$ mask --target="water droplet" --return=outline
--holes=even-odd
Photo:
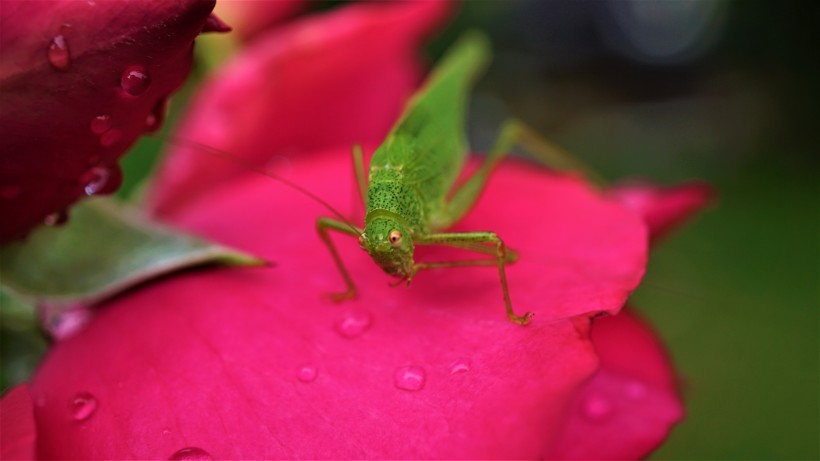
[[[96,135],[101,135],[110,129],[112,126],[111,115],[98,115],[91,120],[90,127],[91,131]]]
[[[172,432],[168,429],[167,428],[162,430],[162,436],[166,436],[164,437],[170,436]]]
[[[54,69],[63,71],[69,68],[70,64],[70,51],[65,37],[61,34],[53,37],[48,49],[47,54],[48,61]]]
[[[625,393],[627,397],[633,400],[637,400],[641,399],[645,397],[648,391],[647,385],[641,381],[635,380],[627,383],[625,387]]]
[[[146,116],[144,130],[147,132],[154,132],[160,128],[164,120],[167,109],[167,101],[164,97],[158,100],[150,114]]]
[[[63,211],[52,213],[48,215],[44,218],[44,224],[48,226],[59,226],[67,222],[68,218],[68,214],[66,210]]]
[[[21,192],[21,187],[14,185],[4,185],[0,187],[0,198],[7,200],[13,200],[19,196]]]
[[[124,91],[133,96],[138,96],[144,93],[150,85],[150,78],[146,70],[143,66],[136,65],[125,68],[121,78],[121,86]]]
[[[122,131],[116,128],[111,128],[100,135],[100,145],[104,147],[110,147],[117,143],[122,137]]]
[[[317,368],[311,365],[303,365],[299,370],[297,374],[298,379],[303,382],[307,383],[312,382],[317,378],[318,372]]]
[[[597,423],[606,421],[612,415],[613,411],[612,402],[607,398],[603,396],[594,394],[588,396],[582,400],[582,411],[587,420]]]
[[[371,323],[371,317],[369,313],[365,311],[348,311],[343,316],[336,324],[335,327],[336,331],[341,335],[348,338],[352,338],[357,337],[364,333],[369,327]]]
[[[75,421],[84,421],[93,415],[98,405],[96,398],[88,392],[81,392],[76,394],[70,404],[71,414]]]
[[[415,366],[407,366],[396,369],[394,376],[394,383],[397,388],[410,391],[416,391],[421,389],[424,387],[426,379],[426,373],[423,368]]]
[[[208,461],[215,459],[206,451],[197,447],[186,447],[177,451],[169,457],[169,461]]]
[[[471,360],[468,358],[461,357],[452,362],[450,366],[450,375],[454,374],[463,373],[469,371],[471,367]]]
[[[84,191],[86,195],[91,196],[97,193],[104,188],[110,176],[110,171],[106,168],[98,166],[90,169],[82,176],[81,181],[84,185]]]

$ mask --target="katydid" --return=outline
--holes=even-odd
[[[423,86],[410,100],[401,116],[378,149],[372,154],[365,187],[363,154],[359,146],[353,147],[354,167],[360,195],[367,202],[363,228],[352,226],[347,222],[325,217],[317,220],[318,232],[328,248],[346,284],[346,291],[332,294],[335,301],[355,297],[356,288],[329,235],[330,230],[358,237],[360,247],[388,274],[410,283],[418,271],[427,269],[472,266],[497,266],[507,317],[516,324],[527,325],[533,314],[529,311],[520,316],[514,312],[509,291],[505,267],[517,259],[517,255],[506,247],[502,239],[495,232],[448,232],[444,231],[466,215],[476,202],[494,166],[518,143],[525,144],[550,163],[558,163],[559,151],[535,136],[519,122],[512,120],[503,124],[499,137],[481,166],[466,182],[451,191],[465,161],[468,151],[464,127],[468,94],[473,81],[490,60],[488,40],[478,33],[468,33],[448,53]],[[416,262],[413,257],[415,245],[442,245],[469,250],[486,255],[481,259],[435,262]]]
[[[530,311],[520,316],[514,312],[510,297],[505,267],[518,259],[516,253],[508,249],[495,232],[445,232],[469,212],[479,197],[493,168],[515,145],[520,145],[551,167],[584,171],[594,181],[601,181],[565,152],[541,138],[519,121],[509,120],[503,124],[498,138],[483,163],[473,175],[458,187],[453,188],[467,157],[468,149],[464,128],[468,95],[471,85],[490,59],[489,45],[485,36],[474,32],[464,36],[445,57],[423,86],[410,100],[402,115],[372,156],[366,186],[362,148],[353,146],[354,169],[359,194],[366,206],[363,228],[354,226],[326,202],[299,185],[219,150],[193,142],[174,139],[170,141],[195,147],[277,180],[315,200],[332,212],[338,219],[319,217],[316,228],[328,248],[346,286],[346,291],[330,295],[335,301],[356,297],[356,287],[330,237],[330,230],[358,237],[359,245],[388,274],[409,284],[419,270],[473,266],[497,266],[507,316],[514,323],[527,326],[533,315]],[[416,262],[413,257],[415,245],[442,245],[481,253],[484,258],[455,261]]]

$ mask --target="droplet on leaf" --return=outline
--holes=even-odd
[[[186,447],[177,451],[169,457],[169,461],[206,461],[214,459],[212,455],[203,449],[196,447]]]
[[[86,195],[91,196],[96,194],[103,189],[108,181],[111,174],[110,170],[104,167],[98,166],[87,171],[82,178],[82,182],[84,185],[84,191]]]
[[[424,369],[416,366],[406,366],[397,369],[394,374],[394,382],[396,387],[403,390],[414,391],[418,391],[424,387],[426,379],[426,373]]]
[[[111,115],[98,115],[91,120],[90,127],[91,131],[96,135],[101,135],[110,129],[112,126]]]
[[[71,59],[68,44],[66,38],[61,34],[54,36],[48,48],[47,55],[48,60],[52,67],[57,70],[63,71],[69,68]]]
[[[310,365],[303,365],[299,370],[297,374],[298,379],[303,382],[307,383],[312,382],[317,378],[318,374],[318,370],[314,366]]]
[[[348,311],[343,316],[336,324],[335,327],[336,331],[341,335],[347,338],[352,338],[357,337],[364,333],[369,327],[371,323],[371,317],[369,313],[365,311]]]
[[[468,358],[462,357],[455,360],[450,366],[450,375],[454,374],[463,373],[469,371],[471,367],[471,360]]]
[[[76,421],[84,421],[91,417],[97,409],[98,403],[94,396],[87,392],[80,392],[73,398],[70,404],[71,416]]]
[[[121,86],[124,91],[133,96],[138,96],[144,93],[150,85],[150,78],[144,66],[134,65],[126,68],[123,73],[121,79]]]

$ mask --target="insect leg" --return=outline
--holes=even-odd
[[[503,124],[497,139],[480,168],[457,190],[452,194],[452,198],[447,205],[445,217],[439,219],[441,224],[438,228],[446,228],[458,221],[470,210],[480,194],[492,170],[502,158],[512,151],[515,146],[521,146],[528,153],[541,163],[556,170],[564,170],[581,171],[593,182],[600,185],[606,184],[604,180],[581,162],[556,145],[548,141],[523,123],[515,119],[510,119]]]
[[[356,294],[356,288],[337,250],[330,237],[328,231],[331,230],[354,236],[362,235],[363,230],[350,225],[347,223],[333,219],[324,217],[320,217],[317,221],[317,229],[321,238],[328,248],[344,280],[347,290],[344,292],[330,294],[331,299],[337,302],[348,299],[354,298]]]
[[[605,180],[577,158],[537,133],[536,131],[517,119],[510,119],[503,124],[501,134],[493,149],[499,148],[505,151],[509,151],[516,145],[520,147],[533,158],[549,168],[560,171],[575,171],[580,172],[593,183],[600,186],[606,186]]]
[[[454,233],[435,233],[417,237],[413,240],[419,244],[439,244],[472,250],[494,256],[494,259],[487,259],[422,263],[415,264],[414,271],[426,269],[452,267],[497,265],[507,316],[513,323],[524,325],[529,323],[533,314],[527,311],[523,316],[517,316],[513,310],[508,287],[505,269],[506,264],[516,260],[516,255],[508,251],[502,240],[493,232],[456,232]],[[484,246],[485,242],[493,246]]]

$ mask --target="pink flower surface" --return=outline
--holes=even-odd
[[[495,230],[521,257],[507,269],[515,309],[536,313],[530,326],[513,325],[505,316],[496,270],[478,267],[419,273],[410,288],[388,286],[390,280],[349,237],[335,239],[360,292],[356,300],[334,305],[321,294],[342,288],[342,280],[315,231],[315,219],[328,211],[300,193],[260,175],[235,173],[224,160],[185,147],[175,149],[155,186],[150,204],[170,223],[271,260],[276,265],[264,268],[207,268],[169,277],[123,295],[103,306],[85,330],[55,345],[30,383],[37,431],[37,455],[46,458],[236,459],[287,458],[642,458],[660,443],[682,414],[673,373],[660,345],[645,325],[626,312],[616,316],[644,273],[649,232],[642,216],[588,186],[580,177],[556,174],[517,160],[503,161],[477,205],[457,230]],[[372,151],[401,109],[401,104],[419,80],[415,54],[419,41],[447,11],[437,2],[358,5],[302,22],[260,39],[209,83],[176,136],[221,148],[289,178],[346,212],[355,209],[350,144],[360,140]],[[452,253],[424,247],[416,253],[419,260],[449,257]],[[27,398],[17,389],[3,398],[4,418],[7,400]],[[275,71],[260,83],[258,70],[267,68]],[[601,311],[612,315],[591,321]]]
[[[670,231],[676,228],[692,215],[699,211],[709,202],[713,200],[714,192],[710,186],[701,182],[692,182],[685,184],[666,188],[644,183],[623,184],[613,188],[609,191],[613,197],[620,201],[627,207],[643,217],[649,228],[652,240],[660,239]]]
[[[277,24],[295,15],[307,6],[309,2],[302,0],[278,0],[276,1],[222,1],[218,2],[214,11],[219,17],[232,26],[234,33],[243,40],[249,40],[273,25]]]
[[[71,203],[88,194],[112,192],[118,188],[121,174],[116,160],[143,132],[153,130],[161,119],[165,98],[182,83],[189,72],[193,39],[201,30],[213,7],[214,1],[189,0],[181,2],[94,2],[60,1],[36,2],[16,1],[4,2],[0,15],[2,23],[0,38],[0,91],[3,95],[0,116],[0,213],[4,218],[0,231],[0,244],[21,236],[53,214],[51,221],[60,221]]]

